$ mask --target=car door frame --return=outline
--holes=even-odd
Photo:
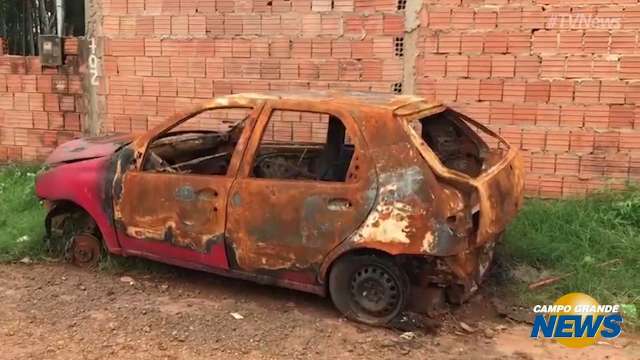
[[[257,121],[243,157],[236,180],[231,190],[228,204],[227,233],[228,253],[232,268],[242,271],[268,272],[273,274],[273,270],[288,274],[292,272],[312,272],[314,281],[317,281],[317,270],[328,253],[354,233],[365,220],[374,207],[377,192],[378,178],[373,160],[367,152],[368,147],[365,139],[350,111],[329,101],[319,101],[292,99],[267,100]],[[294,183],[306,184],[310,187],[329,189],[330,188],[349,188],[357,199],[358,213],[348,233],[333,241],[326,249],[325,253],[314,254],[314,258],[296,262],[294,258],[290,263],[275,260],[269,265],[270,260],[255,253],[255,245],[248,238],[248,230],[239,231],[240,225],[234,223],[243,215],[237,216],[240,207],[243,200],[238,189],[243,186],[243,182],[255,182],[267,185],[271,183],[279,184]],[[346,132],[352,139],[356,148],[349,166],[347,178],[344,182],[334,182],[315,180],[261,179],[251,176],[252,168],[264,134],[275,110],[319,113],[335,116],[344,124]],[[271,204],[261,204],[261,209],[270,209]],[[299,248],[298,256],[306,256],[303,250]],[[255,210],[251,214],[258,214]]]
[[[265,102],[261,100],[251,102],[222,98],[205,103],[174,115],[148,132],[137,138],[133,143],[131,148],[133,152],[130,168],[122,172],[118,181],[114,181],[114,219],[118,240],[123,250],[123,254],[143,257],[158,261],[186,267],[205,270],[213,268],[225,270],[229,268],[227,258],[224,237],[226,226],[226,209],[228,201],[228,193],[237,176],[240,165],[257,120],[261,114]],[[219,209],[224,215],[221,227],[222,241],[216,241],[204,252],[185,247],[176,246],[167,241],[145,240],[129,235],[127,229],[127,225],[122,222],[121,212],[124,190],[124,185],[131,174],[149,175],[155,173],[145,172],[143,168],[150,144],[159,137],[192,118],[204,112],[230,108],[252,108],[241,136],[233,152],[228,170],[226,175],[183,175],[203,178],[207,177],[212,181],[219,179],[227,187],[224,192],[219,191]],[[176,174],[166,174],[172,176]]]

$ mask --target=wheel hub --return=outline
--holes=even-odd
[[[391,312],[396,306],[399,300],[398,291],[398,285],[393,277],[387,271],[380,267],[376,266],[365,266],[353,275],[351,282],[351,290],[353,298],[357,304],[365,311],[378,315],[383,315]]]
[[[90,234],[80,234],[73,237],[71,241],[71,261],[76,265],[80,267],[92,267],[96,266],[100,258],[101,247],[100,246],[100,241],[94,236]]]

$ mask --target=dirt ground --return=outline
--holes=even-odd
[[[640,343],[637,338],[627,334],[611,343],[604,343],[582,350],[569,349],[550,342],[529,339],[530,326],[499,317],[492,309],[492,300],[488,294],[479,294],[468,304],[442,316],[437,323],[442,325],[435,333],[404,333],[400,330],[373,328],[348,321],[342,318],[327,299],[292,291],[180,269],[164,274],[114,274],[84,270],[61,264],[0,265],[0,359],[201,359],[205,358],[290,359],[340,358],[395,359],[399,358],[462,359],[623,359],[640,359]],[[231,313],[241,314],[242,319],[236,319]]]

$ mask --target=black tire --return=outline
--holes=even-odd
[[[385,326],[405,309],[409,295],[409,281],[406,274],[391,257],[371,255],[354,255],[340,258],[332,267],[329,279],[329,289],[332,300],[337,309],[343,313],[349,319],[371,325],[378,326]]]

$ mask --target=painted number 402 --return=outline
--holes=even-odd
[[[98,75],[99,77],[98,70],[98,63],[99,61],[96,55],[96,43],[95,38],[91,38],[90,49],[90,55],[88,59],[89,69],[91,76],[91,85],[95,86],[99,86]]]

